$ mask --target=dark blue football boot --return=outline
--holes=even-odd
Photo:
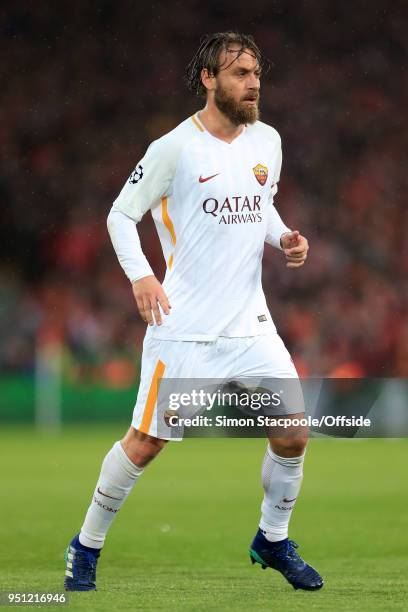
[[[280,572],[295,589],[312,590],[320,589],[324,583],[322,578],[316,570],[305,562],[295,550],[299,546],[294,541],[287,539],[277,542],[269,542],[265,537],[261,529],[259,529],[253,541],[249,552],[252,563],[260,563],[263,569],[269,567]]]
[[[79,541],[79,534],[77,534],[65,551],[66,570],[65,572],[64,587],[66,591],[85,591],[96,590],[96,566],[100,553],[100,549],[93,549],[83,546]]]

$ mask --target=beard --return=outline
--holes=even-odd
[[[218,86],[215,92],[214,100],[218,110],[224,114],[231,122],[232,124],[237,126],[243,124],[252,124],[259,119],[259,109],[258,104],[251,106],[244,104],[243,100],[248,99],[254,99],[255,94],[247,94],[247,97],[237,102],[233,97],[229,96],[227,92],[219,86]],[[258,95],[256,95],[256,99],[259,100]]]

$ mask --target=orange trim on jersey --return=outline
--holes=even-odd
[[[191,118],[196,127],[202,132],[206,131],[203,128],[198,121],[195,116],[192,116]]]
[[[139,426],[139,431],[143,433],[148,434],[153,416],[155,406],[157,401],[157,397],[161,380],[163,376],[165,369],[165,365],[162,361],[158,360],[156,367],[154,371],[146,402],[140,427]]]
[[[162,206],[162,219],[164,224],[167,228],[170,234],[172,243],[174,247],[176,244],[176,236],[173,223],[169,216],[167,206],[167,197],[163,197],[161,200]]]
[[[173,263],[173,254],[171,254],[168,261],[168,268],[171,270]]]

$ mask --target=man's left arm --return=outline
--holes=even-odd
[[[286,265],[290,268],[294,268],[301,267],[306,260],[309,247],[307,239],[297,230],[292,230],[285,225],[274,205],[274,198],[278,190],[278,180],[279,182],[282,163],[282,152],[279,144],[279,152],[274,175],[274,182],[272,185],[268,200],[267,211],[267,229],[265,238],[265,242],[284,252],[287,261]]]
[[[285,225],[280,216],[273,203],[269,202],[267,208],[267,230],[265,242],[284,252],[287,261],[286,265],[290,268],[294,268],[301,267],[304,263],[307,257],[307,253],[309,248],[308,241],[297,229],[293,231]]]

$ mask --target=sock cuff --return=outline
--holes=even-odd
[[[139,476],[143,473],[144,469],[139,467],[130,460],[123,448],[120,441],[117,441],[114,445],[112,449],[115,455],[122,466],[126,471],[130,477],[135,478]]]
[[[282,457],[276,454],[271,448],[268,443],[267,452],[272,460],[279,464],[283,466],[290,467],[296,467],[303,464],[305,456],[306,448],[303,454],[297,457]]]
[[[275,542],[281,541],[288,538],[288,525],[286,522],[283,524],[278,524],[272,525],[266,522],[262,516],[259,525],[259,527],[268,541],[272,542],[277,541]]]
[[[97,553],[99,557],[99,551],[103,548],[104,544],[104,538],[96,540],[97,539],[92,538],[81,529],[81,531],[79,534],[79,542],[83,547],[91,552]]]

